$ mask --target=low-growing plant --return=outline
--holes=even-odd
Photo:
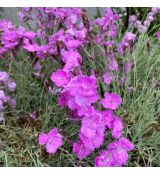
[[[159,8],[152,8],[144,22],[140,23],[135,16],[131,16],[128,31],[122,36],[120,28],[124,25],[118,13],[114,13],[111,8],[106,8],[104,16],[91,20],[88,16],[85,8],[23,8],[19,14],[20,20],[28,27],[15,26],[10,22],[3,19],[0,23],[0,39],[1,43],[0,54],[1,64],[6,66],[9,71],[14,70],[17,74],[12,73],[17,85],[17,108],[21,114],[28,110],[31,115],[22,117],[19,121],[22,126],[24,121],[32,125],[39,119],[41,114],[45,116],[41,124],[45,129],[41,131],[38,135],[38,141],[40,145],[45,145],[46,151],[52,156],[60,150],[66,153],[70,158],[73,166],[89,165],[82,162],[91,158],[91,166],[102,167],[114,167],[127,165],[128,159],[132,154],[135,160],[137,155],[133,153],[140,149],[137,147],[141,144],[137,142],[144,138],[138,134],[143,130],[146,135],[145,127],[141,126],[143,121],[151,129],[159,114],[159,83],[159,60],[157,56],[159,52],[158,45],[159,33],[157,33],[157,38],[150,39],[146,32],[151,23],[154,19],[154,16],[160,12]],[[0,88],[2,83],[6,85],[10,91],[15,91],[16,84],[10,80],[8,75],[4,70],[0,72]],[[0,109],[3,110],[3,104],[5,95],[3,89],[0,92]],[[54,125],[50,124],[48,114],[53,115]],[[11,105],[16,108],[16,101],[10,98]],[[152,110],[154,121],[148,120]],[[68,130],[66,122],[73,126]],[[146,118],[144,116],[143,110],[148,111]],[[21,71],[19,63],[25,66]],[[62,148],[66,143],[68,150]],[[61,119],[57,114],[60,110]],[[79,160],[75,163],[76,158],[72,156],[76,156]],[[133,123],[137,120],[141,120],[139,123]],[[132,128],[135,124],[138,128]],[[32,159],[32,153],[28,153]],[[51,105],[54,104],[53,112]],[[42,132],[46,130],[47,134]],[[34,165],[37,165],[34,160]],[[147,99],[145,102],[145,95]]]

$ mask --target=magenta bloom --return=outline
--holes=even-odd
[[[70,71],[75,67],[81,66],[80,65],[81,61],[82,63],[82,59],[81,55],[76,51],[74,50],[70,50],[68,51],[63,54],[63,59],[62,57],[63,62],[64,62],[66,63],[64,67],[64,71]]]
[[[129,21],[130,22],[135,22],[137,18],[135,15],[131,15],[133,16],[130,16]]]
[[[8,86],[9,91],[14,92],[16,89],[16,83],[14,82],[8,82],[7,86]]]
[[[93,151],[89,149],[82,143],[84,142],[80,141],[78,142],[73,144],[73,152],[76,153],[77,157],[81,160],[87,157],[87,156]]]
[[[113,110],[117,109],[122,102],[122,99],[119,97],[120,96],[115,93],[110,93],[110,95],[107,91],[105,94],[105,98],[103,98],[101,102],[104,107],[109,109]]]
[[[70,40],[65,43],[67,47],[71,49],[75,49],[79,47],[81,44],[82,46],[82,41],[76,40]]]
[[[4,107],[3,103],[0,99],[0,112],[3,111]]]
[[[9,76],[7,72],[1,72],[0,70],[0,82],[6,82],[9,78]]]
[[[124,39],[125,42],[131,42],[132,41],[133,43],[136,37],[136,35],[130,32],[129,32],[125,34]]]
[[[130,151],[134,149],[134,146],[132,142],[131,142],[127,139],[123,137],[122,136],[119,140],[108,145],[108,149],[106,150],[101,151],[100,155],[95,159],[95,166],[98,167],[118,167],[122,166],[126,164],[128,160],[128,151]]]
[[[35,44],[28,44],[22,47],[25,49],[30,52],[34,52],[39,51],[40,47],[39,48],[38,44],[34,43]]]
[[[117,164],[121,165],[121,166],[126,164],[128,159],[128,151],[130,151],[134,149],[134,146],[132,142],[131,143],[128,139],[121,137],[123,138],[121,138],[116,142],[114,142],[110,144],[109,143],[108,150],[112,150],[112,154],[115,161],[116,163],[117,161]]]
[[[127,64],[124,64],[124,73],[127,74],[129,73],[132,68],[133,64],[129,63],[125,63]]]
[[[103,144],[104,140],[105,126],[105,124],[103,120],[103,116],[100,111],[95,111],[95,113],[91,116],[84,116],[82,119],[82,126],[80,131],[79,136],[81,140],[82,141],[86,148],[90,149],[92,151],[99,147]]]
[[[30,40],[33,40],[35,38],[36,34],[34,32],[30,31],[26,32],[23,34],[24,37]]]
[[[68,83],[68,82],[70,78],[69,74],[64,71],[60,69],[56,70],[58,71],[52,73],[51,77],[51,81],[55,83],[57,87],[59,87],[63,86]]]
[[[0,99],[2,102],[6,102],[7,101],[7,97],[2,89],[1,91],[0,89]]]
[[[112,124],[112,135],[114,138],[118,138],[121,137],[124,126],[122,121],[121,118],[117,117],[116,116]]]
[[[126,138],[122,137],[118,140],[118,145],[123,148],[127,150],[128,151],[132,151],[134,148],[135,147],[133,143]]]
[[[101,113],[96,111],[95,110],[95,114],[91,116],[87,116],[86,118],[86,116],[82,118],[82,123],[81,130],[80,130],[82,134],[88,138],[92,138],[96,136],[95,135],[98,133],[102,133],[101,132],[102,129],[104,133],[105,128],[105,125],[102,119],[103,119],[103,117]]]
[[[116,60],[115,61],[115,57],[113,53],[110,53],[109,60],[108,68],[113,71],[117,71],[118,69],[118,64]]]
[[[13,109],[15,109],[17,105],[17,103],[15,99],[11,99],[10,104]]]
[[[160,39],[160,32],[157,32],[157,37],[159,41]]]
[[[98,98],[98,95],[96,89],[97,89],[96,82],[96,78],[92,76],[90,77],[81,75],[79,76],[78,76],[72,79],[68,87],[70,91],[70,94],[75,97],[75,101],[78,105],[82,106],[89,105],[89,104],[97,102]]]
[[[107,110],[103,112],[103,118],[104,122],[107,127],[107,128],[112,129],[113,127],[113,123],[115,119],[115,116],[113,111],[111,110]]]
[[[106,150],[102,150],[104,151],[101,151],[100,156],[98,156],[95,160],[95,165],[93,166],[98,167],[115,167],[115,163],[112,153],[112,151],[108,150],[110,151]]]
[[[109,85],[114,78],[114,75],[112,73],[108,72],[107,72],[103,74],[103,78],[105,83],[108,85]]]
[[[52,154],[56,153],[57,149],[62,146],[63,143],[62,138],[62,134],[61,136],[58,132],[58,130],[59,129],[55,128],[51,130],[50,130],[48,134],[42,133],[39,135],[39,144],[41,145],[45,145],[46,147],[47,152],[51,154]]]

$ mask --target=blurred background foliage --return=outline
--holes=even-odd
[[[148,14],[151,10],[151,7],[148,8],[148,7],[112,7],[112,10],[116,13],[118,13],[121,17],[122,21],[124,25],[123,26],[123,30],[121,31],[125,32],[128,28],[129,24],[129,16],[136,15],[138,20],[144,22],[147,16],[147,12]],[[20,8],[11,7],[5,8],[0,7],[0,19],[4,18],[13,22],[16,23],[18,22],[18,18],[17,13],[20,9]],[[102,7],[87,7],[87,12],[89,16],[93,19],[98,17],[102,17],[103,16],[105,11],[105,7],[101,8]],[[155,19],[151,24],[148,29],[148,33],[151,34],[152,34],[159,30],[159,25],[158,25],[160,22],[160,14],[158,15],[156,15]],[[22,25],[24,24],[19,23]]]

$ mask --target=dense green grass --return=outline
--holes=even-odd
[[[80,125],[71,121],[70,120],[68,111],[60,108],[57,103],[57,95],[53,96],[45,92],[43,81],[36,80],[32,75],[32,63],[28,61],[27,56],[21,53],[13,60],[9,59],[0,62],[0,70],[7,70],[13,79],[17,84],[17,90],[14,96],[17,100],[17,106],[16,110],[8,110],[5,114],[6,121],[5,125],[0,125],[0,166],[93,166],[93,161],[100,150],[96,150],[93,154],[80,163],[72,151],[72,147],[68,142],[65,136],[63,147],[61,147],[55,155],[50,155],[46,153],[44,148],[37,143],[38,134],[42,131],[46,132],[55,127],[64,128],[62,134],[68,135],[71,140],[76,140]],[[135,46],[134,52],[130,55],[126,55],[123,59],[132,60],[134,63],[134,68],[127,78],[127,83],[125,87],[121,87],[116,83],[113,84],[111,91],[116,91],[123,97],[123,103],[116,114],[121,116],[125,124],[125,128],[124,135],[132,140],[136,146],[135,150],[129,154],[130,158],[127,166],[160,166],[160,85],[157,84],[160,79],[160,44],[156,40],[145,35],[140,37]],[[49,79],[50,73],[56,69],[57,65],[48,61],[44,62],[44,71],[46,74],[44,79]],[[29,116],[34,110],[38,111],[39,117],[37,120],[33,121]],[[106,148],[106,147],[110,140],[110,136],[106,136],[107,138],[102,148]],[[151,45],[150,52],[147,51],[146,42],[149,41]],[[133,88],[133,92],[129,94],[127,88],[130,84]],[[101,64],[101,58],[97,53],[96,58],[96,62]],[[7,62],[9,64],[9,68],[4,66]],[[104,90],[106,90],[108,86],[103,86]]]

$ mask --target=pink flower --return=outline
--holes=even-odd
[[[13,109],[15,109],[17,105],[17,103],[15,99],[11,99],[10,104]]]
[[[2,102],[6,102],[7,101],[7,97],[2,89],[1,91],[0,89],[0,99]]]
[[[2,100],[0,100],[0,113],[4,108],[4,106]]]
[[[121,118],[117,117],[115,117],[115,118],[112,125],[112,135],[114,138],[118,138],[121,137],[124,126],[122,121]]]
[[[80,134],[80,138],[81,140],[84,144],[86,148],[87,148],[92,152],[97,148],[98,148],[103,145],[104,139],[104,132],[100,133],[97,132],[94,137],[90,138],[89,138],[85,136],[81,133]]]
[[[118,140],[118,145],[127,150],[128,151],[132,151],[134,148],[135,147],[133,143],[126,138],[122,137]]]
[[[48,134],[42,133],[39,135],[39,144],[41,145],[45,145],[46,147],[47,152],[51,154],[54,154],[57,150],[58,148],[62,146],[63,143],[62,138],[62,134],[61,136],[58,132],[58,130],[59,129],[55,128],[51,130],[50,130]]]
[[[115,162],[113,157],[112,152],[111,150],[107,150],[105,151],[104,149],[102,152],[101,150],[100,156],[96,157],[95,161],[95,165],[93,166],[98,167],[115,167]]]
[[[105,126],[105,124],[103,120],[103,116],[101,112],[102,111],[94,111],[96,112],[92,115],[88,116],[84,116],[82,119],[82,126],[79,135],[81,140],[87,148],[93,151],[94,150],[102,145],[104,141]]]
[[[124,63],[124,73],[127,74],[130,72],[133,66],[134,65],[130,63],[126,63],[125,65]]]
[[[137,18],[135,15],[131,15],[133,16],[130,16],[129,21],[130,22],[135,22]]]
[[[35,37],[36,35],[37,34],[31,31],[28,31],[24,33],[23,36],[28,39],[31,40],[33,40]]]
[[[62,107],[66,107],[68,105],[68,101],[72,98],[74,98],[70,95],[69,91],[65,91],[61,92],[61,93],[58,99],[58,104]]]
[[[74,95],[75,101],[79,106],[85,106],[90,104],[93,103],[97,102],[98,98],[98,95],[96,90],[97,86],[96,85],[96,81],[95,77],[92,76],[90,77],[82,75],[72,78],[68,86],[70,93],[73,97]]]
[[[60,69],[56,70],[58,71],[52,73],[51,77],[51,81],[55,83],[57,87],[59,87],[63,86],[68,83],[69,79],[70,79],[70,75],[64,71]]]
[[[79,47],[81,44],[82,46],[82,41],[76,40],[70,40],[66,42],[65,41],[66,46],[71,49],[75,49]]]
[[[128,160],[128,151],[130,151],[134,149],[134,145],[128,139],[121,137],[119,140],[108,145],[108,149],[106,150],[101,151],[100,155],[95,159],[95,166],[98,167],[118,167],[122,166],[126,164]]]
[[[77,20],[78,20],[76,15],[72,15],[68,17],[65,22],[69,25],[74,24],[76,24]]]
[[[8,82],[7,86],[8,86],[9,91],[14,92],[16,89],[16,83],[14,82]]]
[[[129,32],[125,34],[124,39],[125,42],[131,42],[132,41],[133,43],[136,37],[136,35],[130,32]]]
[[[38,44],[34,43],[35,44],[28,44],[22,47],[25,49],[30,52],[34,52],[39,51],[40,47],[39,48]]]
[[[87,116],[86,118],[86,116],[82,118],[82,123],[81,130],[80,130],[83,135],[89,138],[93,138],[96,134],[98,131],[99,133],[99,129],[103,129],[103,131],[105,130],[105,126],[103,121],[102,119],[103,115],[102,117],[101,113],[95,112],[96,113],[92,116]]]
[[[157,37],[159,41],[160,39],[160,32],[157,32]]]
[[[105,94],[105,98],[103,98],[101,102],[104,107],[109,109],[113,110],[117,109],[122,102],[122,99],[115,93],[110,93],[110,95],[107,91]]]
[[[114,78],[114,75],[111,73],[107,72],[103,74],[103,78],[105,83],[108,85],[109,85]]]
[[[9,78],[9,76],[7,72],[1,72],[0,70],[0,82],[6,82]]]
[[[113,152],[113,160],[114,158],[116,163],[117,162],[121,165],[125,165],[127,162],[128,158],[128,154],[126,150],[120,147],[117,147]]]
[[[108,150],[112,150],[112,154],[115,161],[116,162],[120,164],[121,166],[126,164],[128,159],[128,151],[130,151],[134,149],[134,147],[133,143],[131,143],[128,139],[121,137],[123,138],[121,138],[116,142],[114,142],[108,145]]]
[[[81,160],[87,157],[87,156],[93,151],[89,149],[82,143],[84,142],[80,141],[78,142],[73,144],[73,152],[76,153],[77,157]]]
[[[62,57],[63,62],[64,62],[66,63],[63,70],[66,71],[70,71],[75,67],[81,66],[80,65],[81,61],[82,63],[82,58],[80,54],[76,51],[72,50],[70,50],[68,51],[63,54],[63,59]]]
[[[107,110],[103,112],[103,118],[104,122],[107,127],[107,128],[112,129],[113,127],[113,123],[115,119],[115,116],[113,111],[111,110]]]
[[[116,71],[118,70],[118,64],[116,60],[115,61],[115,57],[113,53],[110,53],[109,60],[108,68],[111,70]]]

